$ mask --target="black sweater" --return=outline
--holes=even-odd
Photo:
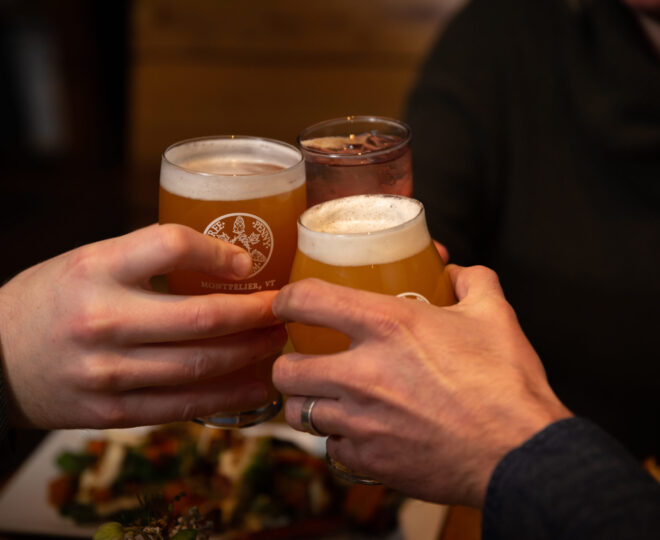
[[[551,425],[521,446],[508,454],[497,466],[489,484],[483,514],[483,540],[657,540],[660,536],[660,487],[620,445],[591,423],[580,418],[572,418]]]
[[[552,386],[569,408],[603,426],[638,456],[660,455],[660,220],[660,63],[631,13],[618,0],[584,0],[581,8],[577,0],[473,0],[447,29],[432,52],[410,100],[408,119],[412,127],[415,195],[425,203],[432,235],[449,248],[452,263],[488,265],[498,271],[506,296],[517,312],[522,326],[544,362]]]

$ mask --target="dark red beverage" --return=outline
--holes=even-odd
[[[343,118],[325,121],[305,129],[297,139],[305,158],[307,194],[308,207],[327,200],[352,195],[385,193],[411,197],[413,185],[411,153],[409,144],[411,136],[409,127],[401,121],[380,117],[352,116]]]

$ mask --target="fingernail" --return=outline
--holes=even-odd
[[[234,273],[238,276],[246,276],[250,274],[253,266],[253,262],[251,258],[247,253],[242,252],[234,256],[232,266]]]

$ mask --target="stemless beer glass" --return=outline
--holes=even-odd
[[[414,199],[393,195],[358,195],[328,201],[312,207],[305,211],[298,220],[298,246],[291,273],[291,282],[310,277],[314,277],[342,285],[429,303],[441,306],[452,304],[456,302],[449,276],[428,232],[423,204]],[[299,352],[310,354],[332,354],[349,348],[351,339],[336,330],[297,323],[288,323],[288,331],[294,348]],[[327,460],[334,473],[343,478],[358,483],[376,483],[367,477],[351,471],[327,456]]]
[[[372,116],[349,116],[320,122],[303,130],[298,137],[298,143],[306,160],[308,206],[332,199],[350,195],[382,193],[412,196],[412,169],[410,143],[411,131],[405,123],[394,119]]]
[[[299,150],[293,146],[279,141],[247,136],[217,136],[182,141],[167,148],[162,156],[159,199],[159,223],[177,223],[189,226],[205,234],[245,248],[252,257],[253,265],[251,276],[241,280],[231,281],[192,271],[176,270],[167,275],[169,291],[175,294],[189,295],[213,293],[245,293],[280,288],[287,283],[296,247],[296,221],[306,206],[304,161]],[[282,398],[272,385],[271,370],[274,358],[228,374],[239,386],[243,381],[261,379],[271,388],[267,402],[251,411],[222,411],[197,421],[213,427],[243,427],[265,421],[275,415],[282,406]]]

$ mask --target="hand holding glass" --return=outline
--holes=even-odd
[[[327,201],[304,211],[298,221],[298,246],[291,273],[291,282],[311,277],[346,286],[443,306],[456,302],[449,276],[428,232],[423,205],[414,199],[392,195],[360,195]],[[310,326],[299,323],[288,323],[289,337],[296,351],[307,354],[331,354],[350,348],[350,338],[334,329]],[[373,480],[348,469],[328,456],[328,464],[338,476],[356,483],[374,484]]]

